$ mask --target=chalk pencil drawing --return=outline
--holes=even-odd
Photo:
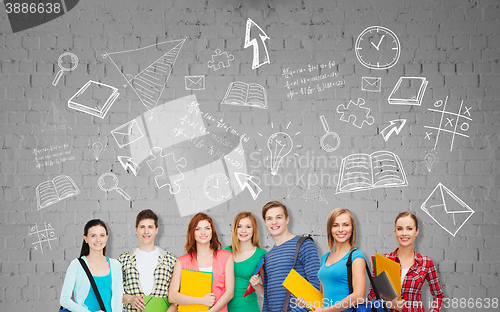
[[[33,247],[36,250],[40,250],[42,254],[43,252],[43,243],[47,243],[48,246],[51,251],[52,249],[51,241],[56,240],[57,240],[56,233],[55,235],[55,230],[52,226],[51,223],[48,223],[44,222],[44,228],[40,230],[39,231],[38,226],[36,223],[32,226],[30,227],[30,231],[29,235],[36,235],[37,239],[37,241],[32,243]]]
[[[388,99],[389,104],[396,105],[412,105],[421,106],[422,101],[425,93],[428,82],[425,77],[400,77],[398,81],[389,96]]]
[[[69,176],[65,175],[60,175],[51,180],[40,183],[36,188],[37,208],[39,210],[45,208],[54,204],[66,198],[80,194],[80,190],[75,183]]]
[[[113,173],[104,173],[99,177],[98,181],[98,185],[101,190],[107,193],[114,190],[118,192],[122,197],[128,201],[131,199],[129,195],[122,189],[118,186],[119,182],[117,176]]]
[[[66,130],[70,130],[73,128],[71,128],[66,120],[61,113],[57,108],[54,103],[51,103],[50,110],[49,108],[49,113],[42,128],[41,132],[50,131]]]
[[[222,201],[228,198],[232,195],[232,191],[231,182],[227,176],[223,174],[213,174],[208,176],[205,181],[203,187],[206,197],[213,201]]]
[[[144,135],[136,120],[134,119],[112,130],[111,129],[111,133],[116,142],[120,148],[122,148],[135,142],[139,140],[144,137]]]
[[[265,64],[270,64],[268,49],[265,41],[270,39],[260,26],[259,26],[252,20],[249,17],[246,24],[245,40],[244,43],[244,48],[253,47],[253,52],[252,69],[256,69]]]
[[[187,165],[187,160],[183,157],[176,159],[174,153],[169,153],[165,154],[162,148],[158,147],[154,147],[150,150],[150,154],[153,158],[146,161],[146,162],[152,172],[159,170],[157,175],[154,176],[154,178],[158,188],[162,188],[168,185],[170,194],[176,194],[180,192],[179,182],[185,178],[180,168],[185,168]],[[168,171],[171,167],[172,171]]]
[[[342,121],[350,123],[354,126],[358,128],[363,128],[364,124],[373,125],[375,120],[370,114],[370,108],[365,106],[365,100],[359,97],[356,103],[351,100],[346,106],[343,104],[338,105],[336,109],[337,113],[341,114],[340,119]]]
[[[140,168],[133,160],[131,157],[125,156],[117,156],[117,158],[121,165],[126,171],[130,170],[134,175],[135,176],[137,176],[137,174]]]
[[[238,172],[234,172],[234,175],[238,184],[242,192],[246,188],[248,189],[252,196],[253,200],[256,200],[261,192],[262,192],[262,189],[252,180],[254,177],[245,173]]]
[[[425,139],[430,140],[434,137],[435,141],[433,151],[437,148],[440,137],[451,133],[450,151],[452,151],[454,146],[455,138],[457,135],[463,137],[469,137],[466,133],[470,127],[469,121],[470,123],[472,120],[471,112],[472,107],[463,106],[463,99],[456,113],[451,110],[452,109],[447,110],[446,107],[448,100],[448,95],[443,103],[441,99],[434,103],[434,108],[428,108],[428,111],[436,112],[441,115],[439,119],[439,124],[437,127],[433,126],[424,126],[424,128],[429,129],[428,133],[426,129]],[[433,133],[437,130],[436,134]],[[443,109],[437,109],[441,107]],[[443,127],[443,122],[445,123]]]
[[[234,56],[226,51],[222,52],[220,49],[216,49],[214,54],[211,56],[211,60],[207,62],[207,64],[208,68],[212,68],[215,71],[220,70],[218,69],[230,67],[230,62],[234,61]]]
[[[437,224],[454,237],[457,233],[475,212],[470,207],[451,191],[441,183],[439,183],[421,206],[421,209],[429,215]]]
[[[352,154],[344,158],[341,163],[339,179],[337,186],[336,193],[346,193],[381,188],[408,186],[408,183],[405,172],[400,159],[397,155],[389,151],[378,151],[371,154]]]
[[[64,72],[69,71],[67,72],[72,71],[76,69],[79,63],[78,57],[73,53],[69,52],[65,52],[60,55],[58,59],[58,66],[60,69],[56,75],[52,83],[53,87],[57,85]],[[67,60],[69,56],[71,66],[66,66],[67,65],[64,61],[65,57]],[[63,66],[64,63],[65,66]]]
[[[379,77],[367,77],[363,76],[361,82],[361,88],[363,91],[374,92],[381,92],[381,78]]]
[[[392,120],[388,126],[387,126],[381,131],[380,132],[386,142],[387,142],[392,134],[395,133],[395,135],[399,135],[400,132],[406,123],[407,119],[395,119],[397,120]]]
[[[394,66],[399,59],[401,51],[401,45],[398,37],[393,31],[385,27],[379,26],[370,26],[360,33],[355,42],[355,53],[358,60],[365,67],[376,70],[381,70],[388,69]]]
[[[270,152],[271,168],[271,174],[276,175],[280,165],[283,161],[284,157],[289,154],[292,150],[294,145],[291,136],[284,132],[277,132],[272,134],[267,141],[267,146]]]
[[[68,107],[103,119],[120,94],[118,93],[118,89],[112,86],[90,80],[79,90],[79,91],[68,100]]]
[[[301,174],[297,171],[298,176],[296,177],[296,181],[294,185],[287,195],[287,198],[298,198],[306,200],[316,200],[322,202],[327,202],[321,186],[320,176],[311,170],[314,168],[309,163],[304,169]],[[307,181],[303,178],[307,176]]]
[[[172,40],[159,43],[136,49],[110,53],[106,53],[101,57],[110,59],[117,69],[122,75],[126,82],[134,91],[146,109],[151,113],[150,118],[151,118],[165,88],[182,47],[186,39]],[[139,73],[135,67],[126,66],[131,62],[139,65]]]
[[[433,165],[436,161],[436,156],[432,153],[427,153],[424,158],[428,172],[430,172],[432,171],[432,167]]]
[[[185,76],[185,89],[188,90],[205,90],[205,76],[203,75],[193,75],[191,76]]]
[[[335,132],[330,131],[328,124],[324,115],[321,115],[320,118],[321,121],[325,131],[325,133],[320,140],[320,144],[323,150],[327,152],[332,152],[336,150],[339,146],[340,144],[340,140],[339,135]]]
[[[249,106],[263,109],[267,109],[267,95],[266,91],[263,86],[259,84],[253,83],[248,84],[244,82],[232,82],[229,86],[221,104],[233,105],[238,106]]]

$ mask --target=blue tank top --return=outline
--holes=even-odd
[[[95,282],[98,289],[107,312],[112,312],[111,306],[112,288],[112,284],[111,267],[110,272],[104,276],[93,276]],[[86,299],[84,303],[90,311],[100,311],[101,309],[94,291],[90,284],[90,289]],[[108,256],[106,258],[108,262],[108,265],[110,265]]]

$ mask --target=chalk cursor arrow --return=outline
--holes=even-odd
[[[265,64],[270,64],[267,46],[266,47],[265,41],[270,39],[264,31],[252,20],[249,17],[246,24],[246,30],[244,46],[245,49],[253,45],[253,56],[252,69],[255,69]],[[258,28],[258,36],[251,36],[251,31],[253,27],[253,29]],[[261,49],[264,53],[259,53]],[[262,60],[260,59],[262,55]]]
[[[131,157],[125,156],[117,156],[118,160],[124,169],[125,169],[127,172],[129,168],[136,177],[137,175],[137,173],[140,167],[135,163],[133,162]]]
[[[381,131],[381,133],[385,141],[387,142],[392,133],[396,132],[396,135],[398,135],[404,126],[406,122],[406,119],[396,119],[398,120],[394,120],[390,121],[390,125],[385,128]]]
[[[252,196],[255,201],[262,190],[252,179],[253,177],[247,174],[236,172],[234,174],[239,185],[242,191],[247,187]]]

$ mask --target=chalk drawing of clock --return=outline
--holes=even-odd
[[[226,175],[222,174],[213,174],[206,178],[204,185],[204,192],[208,198],[214,201],[221,201],[231,196],[232,192],[230,181]]]
[[[379,26],[372,26],[365,29],[358,37],[355,44],[355,50],[356,56],[359,62],[366,67],[371,69],[380,70],[391,68],[396,64],[400,56],[401,48],[399,40],[394,32],[387,28]]]

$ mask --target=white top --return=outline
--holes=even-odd
[[[155,281],[154,272],[158,264],[159,256],[159,252],[158,248],[151,252],[146,252],[141,250],[137,248],[135,253],[136,257],[137,269],[139,273],[139,281],[140,287],[142,291],[145,295],[149,295],[153,290],[155,285]]]
[[[401,273],[401,284],[402,286],[405,278],[405,277],[409,270],[409,268],[402,268]]]
[[[199,268],[199,271],[202,272],[206,272],[211,273],[212,271],[212,266],[204,268]]]

